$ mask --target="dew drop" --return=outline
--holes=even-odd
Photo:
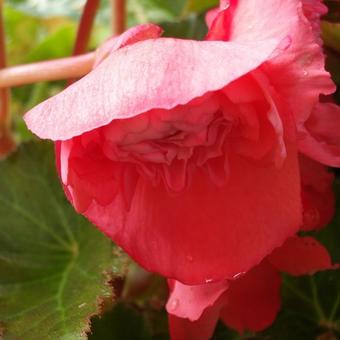
[[[303,219],[304,225],[310,229],[315,228],[318,224],[320,220],[320,216],[319,212],[316,208],[312,208],[305,211],[304,211],[303,215]]]
[[[234,280],[235,280],[245,275],[247,273],[243,272],[241,272],[237,274],[232,277]]]
[[[169,310],[172,311],[176,310],[178,308],[179,304],[179,303],[178,299],[174,299],[170,302],[169,306]]]
[[[86,303],[83,303],[78,306],[79,309],[85,307],[86,305]]]
[[[206,283],[212,283],[213,281],[213,279],[209,278],[210,279],[206,279],[205,282]]]
[[[304,70],[303,72],[303,76],[306,76],[304,77],[308,76],[309,72],[308,74],[308,71]]]

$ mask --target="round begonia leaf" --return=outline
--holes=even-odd
[[[83,339],[89,326],[90,316],[97,314],[102,300],[112,297],[113,292],[108,282],[122,273],[125,267],[125,262],[115,255],[117,251],[112,242],[103,235],[81,216],[76,214],[65,198],[57,178],[51,144],[32,143],[24,146],[7,160],[0,163],[0,320],[4,333],[4,339]]]

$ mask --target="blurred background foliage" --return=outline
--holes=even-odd
[[[60,91],[65,86],[64,82],[51,82],[19,87],[12,90],[11,109],[14,121],[14,132],[19,143],[25,142],[18,152],[0,163],[0,202],[6,218],[0,218],[0,334],[2,325],[3,339],[60,339],[127,340],[168,339],[167,318],[164,309],[167,293],[166,285],[163,279],[145,272],[134,264],[98,232],[69,208],[60,188],[54,166],[52,145],[39,143],[26,128],[22,119],[23,113],[46,98]],[[77,25],[85,0],[7,0],[5,4],[5,23],[9,64],[14,65],[69,56],[73,47]],[[283,307],[274,325],[263,333],[242,335],[242,339],[285,340],[331,340],[340,338],[340,280],[339,271],[328,271],[309,277],[295,278],[285,277],[283,289]],[[128,0],[128,26],[146,22],[158,23],[163,27],[165,36],[201,39],[205,34],[204,12],[217,4],[218,0]],[[325,1],[330,10],[323,20],[322,29],[328,68],[335,82],[340,86],[340,1]],[[93,49],[110,36],[110,15],[109,0],[102,0],[89,47]],[[316,235],[329,249],[335,262],[340,262],[340,205],[332,225]],[[213,339],[240,339],[241,337],[220,324]],[[88,253],[94,239],[102,249],[93,256]],[[59,224],[64,226],[64,231],[55,239],[55,232],[59,233]],[[340,90],[333,96],[340,104]],[[31,275],[36,271],[40,273],[34,282]],[[46,206],[43,215],[39,216],[40,206]],[[49,211],[59,210],[57,218]],[[340,185],[336,184],[336,191],[340,193]],[[30,189],[33,184],[35,188],[34,194]],[[27,204],[27,197],[31,197],[31,202]],[[53,262],[40,261],[46,258]],[[101,274],[105,268],[105,277]]]

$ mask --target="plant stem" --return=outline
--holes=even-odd
[[[88,46],[93,26],[97,10],[99,9],[100,0],[87,0],[86,4],[84,5],[84,9],[82,14],[78,28],[76,40],[73,52],[74,56],[86,53]]]
[[[75,56],[80,55],[86,53],[91,35],[92,30],[96,14],[100,4],[100,0],[87,0],[86,4],[85,4],[78,28],[77,33],[76,39],[72,55]],[[76,79],[70,78],[67,83],[67,86],[71,85]]]
[[[112,21],[113,31],[114,35],[118,35],[124,32],[126,23],[126,1],[124,0],[111,0],[112,16]]]
[[[34,83],[41,81],[47,81],[60,80],[72,78],[78,78],[83,76],[90,72],[95,58],[95,53],[91,52],[83,55],[46,61],[23,65],[16,66],[0,70],[0,88],[19,86]]]
[[[5,87],[0,90],[0,156],[1,158],[5,156],[14,149],[15,145],[11,135],[11,131],[10,98],[10,91],[9,87]],[[0,3],[0,69],[4,69],[6,66],[6,48],[5,35],[3,13],[3,0],[1,0]]]

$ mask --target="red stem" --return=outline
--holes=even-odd
[[[75,46],[74,45],[73,55],[79,55],[85,53],[87,49],[91,34],[97,10],[99,9],[100,0],[87,0],[82,14],[78,28]]]
[[[98,8],[99,8],[100,0],[87,0],[86,4],[85,4],[78,28],[75,45],[72,54],[73,56],[80,55],[86,52],[87,50],[94,22]],[[67,85],[71,84],[76,80],[72,78],[68,80]]]
[[[5,87],[5,88],[0,89],[0,157],[2,157],[9,153],[14,147],[14,143],[11,137],[11,133],[10,126],[11,122],[10,109],[10,89]],[[4,26],[3,11],[3,0],[1,0],[0,3],[0,69],[4,69],[6,66],[6,46]]]
[[[111,0],[112,2],[112,14],[113,34],[118,35],[124,32],[126,23],[126,1],[124,0]]]

